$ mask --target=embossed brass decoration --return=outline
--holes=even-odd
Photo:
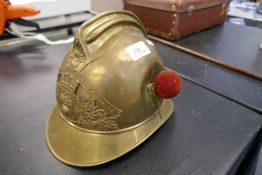
[[[119,129],[116,119],[120,116],[122,111],[115,108],[108,102],[103,97],[90,81],[79,72],[69,67],[61,68],[59,75],[59,79],[57,83],[57,90],[56,88],[57,96],[57,101],[60,107],[61,105],[60,112],[61,116],[68,122],[74,126],[86,131],[94,132],[105,131],[113,131]],[[85,98],[75,95],[76,90],[79,85],[84,87],[89,97]]]
[[[92,166],[102,164],[117,158],[130,151],[140,144],[157,130],[170,116],[174,109],[172,101],[156,97],[153,87],[149,88],[154,82],[156,76],[160,71],[164,70],[164,65],[152,42],[148,40],[146,33],[139,19],[133,14],[127,11],[110,11],[101,14],[82,24],[77,31],[73,45],[69,50],[63,62],[58,74],[56,89],[56,98],[57,102],[53,107],[49,115],[46,127],[46,138],[48,146],[56,158],[67,164],[77,166]]]

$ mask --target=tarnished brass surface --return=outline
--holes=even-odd
[[[50,113],[47,123],[46,130],[47,142],[50,149],[57,159],[67,164],[77,166],[92,166],[102,164],[109,161],[117,158],[124,154],[133,149],[145,140],[157,130],[169,117],[174,110],[172,101],[166,99],[161,109],[162,114],[163,118],[161,119],[157,111],[153,115],[151,120],[150,120],[145,124],[135,129],[123,132],[110,134],[94,134],[75,129],[61,118],[57,109],[57,106],[55,105]]]
[[[155,93],[148,93],[148,86],[153,84],[155,78],[164,68],[162,61],[155,48],[152,42],[148,40],[144,29],[138,18],[131,13],[126,11],[110,11],[97,16],[90,20],[80,26],[75,38],[74,44],[69,50],[59,71],[56,89],[56,93],[57,103],[50,113],[46,129],[47,142],[50,149],[55,156],[63,162],[71,165],[82,166],[92,166],[104,163],[114,159],[133,149],[147,138],[166,121],[173,111],[173,106],[172,102],[168,100],[164,100],[154,97]]]

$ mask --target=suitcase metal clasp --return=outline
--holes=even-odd
[[[195,7],[193,5],[189,5],[188,8],[188,16],[192,16],[193,11],[194,13]]]
[[[226,14],[228,10],[228,7],[226,3],[223,3],[222,6],[222,10],[220,14],[220,16],[222,16]]]

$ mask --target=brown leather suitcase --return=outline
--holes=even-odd
[[[229,2],[228,0],[123,0],[124,4],[124,8],[133,12],[139,17],[145,26],[148,33],[165,38],[171,40],[176,40],[188,35],[219,24],[223,23],[226,19],[227,13],[227,9]]]

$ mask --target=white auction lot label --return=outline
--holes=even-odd
[[[126,51],[132,59],[134,61],[136,61],[145,56],[151,53],[150,49],[149,49],[143,41],[140,41],[136,43],[129,46],[125,49]]]

